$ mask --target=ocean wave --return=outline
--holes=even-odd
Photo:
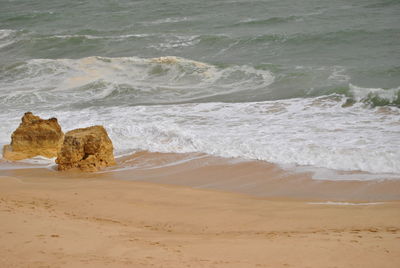
[[[168,17],[170,18],[166,18],[150,21],[140,23],[147,26],[152,25],[169,24],[183,22],[189,21],[189,18],[187,17]]]
[[[400,153],[399,126],[397,118],[399,111],[395,109],[391,113],[387,111],[383,115],[381,110],[369,110],[357,105],[347,109],[341,107],[346,98],[342,96],[332,96],[307,99],[297,99],[252,103],[236,103],[232,104],[220,103],[189,104],[174,106],[126,108],[122,113],[136,116],[121,129],[116,121],[109,129],[116,141],[118,148],[164,152],[201,152],[226,157],[236,157],[261,160],[275,163],[322,167],[340,170],[358,170],[375,173],[400,173]],[[110,110],[110,114],[122,112],[115,108]]]
[[[14,38],[17,32],[18,31],[7,29],[0,29],[0,49],[8,46],[14,43],[15,41],[15,39]]]
[[[350,97],[349,101],[362,102],[370,105],[374,107],[377,106],[384,106],[388,105],[400,107],[400,87],[387,89],[379,88],[368,88],[360,87],[350,84],[349,85],[349,89]]]
[[[20,22],[29,23],[29,21],[33,21],[39,19],[50,18],[54,17],[55,13],[51,11],[42,11],[30,10],[26,12],[25,13],[21,12],[14,13],[16,14],[4,20],[7,22],[11,22],[15,23],[16,22]]]
[[[42,111],[37,114],[43,117],[57,117],[65,131],[100,123],[106,127],[114,144],[116,155],[122,155],[142,150],[157,152],[171,152],[180,153],[199,152],[218,156],[260,160],[280,164],[284,167],[303,166],[318,167],[338,170],[367,172],[381,175],[372,178],[398,178],[400,173],[400,126],[399,122],[400,110],[395,107],[378,107],[370,110],[361,103],[348,107],[342,108],[347,96],[339,95],[245,103],[192,103],[168,105],[97,107],[68,110]],[[9,136],[18,123],[21,114],[15,112],[0,116],[0,120],[6,123],[0,126],[1,142],[8,143]],[[360,174],[357,179],[371,179],[371,176]],[[344,176],[336,176],[342,180]]]
[[[149,45],[150,48],[155,48],[155,49],[163,51],[168,49],[172,49],[188,47],[192,46],[199,43],[201,40],[200,36],[195,35],[191,36],[167,35],[162,35],[162,36],[164,40],[155,44]]]
[[[147,33],[127,34],[114,34],[98,32],[93,34],[82,34],[78,33],[74,34],[39,35],[32,34],[32,33],[21,39],[21,45],[34,44],[38,49],[45,48],[51,43],[58,47],[73,47],[83,43],[89,44],[96,47],[100,47],[104,44],[114,43],[119,44],[134,41],[144,42],[149,49],[153,49],[157,51],[162,51],[193,46],[202,41],[202,37],[197,35],[187,35]],[[1,45],[1,38],[0,43]]]
[[[248,36],[244,36],[240,37],[240,41],[249,44],[257,44],[261,43],[272,42],[280,44],[291,45],[318,44],[327,44],[331,45],[340,44],[344,41],[352,40],[357,42],[376,35],[382,36],[396,36],[397,32],[397,29],[391,28],[386,28],[384,29],[379,29],[379,31],[367,30],[354,29],[331,31],[318,32],[306,33],[271,33],[254,35]]]
[[[307,165],[342,170],[358,170],[375,173],[400,173],[400,134],[396,110],[391,113],[387,112],[383,115],[381,110],[369,110],[357,105],[348,109],[341,108],[346,97],[339,96],[252,103],[236,103],[232,104],[220,103],[188,104],[170,107],[141,107],[124,109],[123,114],[135,115],[135,119],[120,128],[117,122],[108,128],[116,138],[117,148],[127,148],[163,152],[201,152],[226,157],[236,157],[261,160],[282,164]],[[110,114],[122,112],[115,108],[110,110]]]
[[[398,0],[382,0],[384,1],[379,1],[379,3],[371,3],[366,5],[365,7],[368,8],[382,8],[394,6],[399,5],[400,3]]]
[[[289,16],[285,17],[274,17],[258,19],[254,18],[250,18],[242,20],[232,25],[233,26],[237,26],[256,25],[267,25],[272,24],[285,23],[293,21],[298,21],[303,19],[303,17],[301,16]]]
[[[16,32],[15,30],[5,29],[0,29],[0,40],[4,39],[10,36]]]
[[[99,35],[79,34],[75,34],[67,35],[69,34],[65,35],[55,35],[43,37],[40,37],[40,39],[87,39],[92,40],[101,39],[122,40],[124,40],[134,38],[142,38],[147,37],[152,35],[150,34],[133,34],[113,35]]]
[[[273,75],[269,71],[256,69],[245,65],[235,65],[222,68],[209,64],[183,58],[169,56],[171,57],[149,58],[149,59],[133,57],[117,58],[91,57],[74,60],[70,59],[60,59],[56,60],[44,59],[37,59],[2,69],[0,73],[3,83],[3,89],[0,95],[0,101],[5,105],[23,105],[27,103],[38,102],[49,107],[56,107],[61,104],[82,106],[89,103],[93,105],[122,105],[161,103],[171,103],[191,101],[218,95],[247,90],[267,89],[274,79]]]
[[[220,66],[173,56],[154,58],[123,57],[119,58],[97,57],[90,57],[78,59],[35,59],[0,67],[0,79],[2,83],[2,90],[0,94],[0,103],[6,107],[28,106],[34,103],[50,108],[71,106],[76,107],[126,105],[179,103],[201,101],[210,101],[214,96],[221,100],[240,100],[240,96],[244,96],[250,101],[255,100],[251,96],[252,92],[257,95],[263,94],[268,98],[289,98],[298,97],[300,93],[305,96],[312,97],[335,93],[347,95],[348,99],[344,106],[360,103],[366,104],[371,107],[388,105],[400,107],[400,88],[385,89],[381,88],[365,88],[356,86],[350,83],[351,78],[346,68],[342,66],[322,66],[318,67],[296,66],[287,71],[286,75],[275,76],[268,68],[257,68],[246,65],[234,65]],[[279,89],[287,87],[293,87],[294,83],[310,87],[291,92],[283,96]]]

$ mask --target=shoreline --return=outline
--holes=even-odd
[[[0,169],[0,176],[6,176],[20,178],[58,177],[67,179],[73,177],[84,178],[120,180],[149,182],[164,185],[175,185],[189,187],[196,189],[206,189],[224,192],[238,193],[261,198],[280,198],[298,200],[322,201],[377,202],[400,200],[400,179],[372,180],[335,180],[313,179],[313,173],[309,170],[301,169],[288,171],[275,164],[262,161],[225,158],[217,157],[199,153],[188,153],[184,154],[170,153],[155,153],[143,151],[116,159],[117,165],[98,172],[90,173],[68,171],[60,172],[44,165],[17,162],[13,163],[0,161],[0,165],[8,165],[7,169]],[[360,177],[361,173],[352,172]]]

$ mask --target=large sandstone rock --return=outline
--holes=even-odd
[[[63,144],[56,160],[58,166],[58,170],[78,169],[84,171],[95,171],[105,167],[115,165],[115,162],[113,154],[113,145],[104,127],[100,126],[94,126],[86,128],[78,129],[66,132]]]
[[[58,123],[56,118],[53,118],[46,120],[34,115],[30,112],[26,112],[22,118],[22,122],[19,126],[13,133],[11,137],[11,145],[5,145],[3,149],[3,158],[14,161],[29,158],[36,156],[42,156],[50,158],[57,156],[57,153],[60,148],[63,141],[64,135],[59,124]]]

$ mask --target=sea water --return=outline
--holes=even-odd
[[[31,1],[0,1],[0,146],[9,143],[11,134],[18,125],[24,112],[30,111],[44,118],[57,117],[64,131],[96,124],[104,125],[113,141],[116,155],[120,156],[143,150],[181,153],[198,152],[225,157],[260,160],[279,164],[284,167],[299,167],[378,174],[377,178],[400,178],[400,2],[396,0],[298,0],[237,0],[203,1],[183,0],[161,1],[154,0],[138,1],[119,0],[109,1]]]

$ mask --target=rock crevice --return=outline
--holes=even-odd
[[[115,162],[113,154],[113,145],[104,127],[100,126],[92,126],[92,127],[77,129],[67,132],[65,136],[63,144],[56,160],[58,166],[58,170],[62,170],[77,169],[83,171],[96,171],[102,168],[115,165]]]

